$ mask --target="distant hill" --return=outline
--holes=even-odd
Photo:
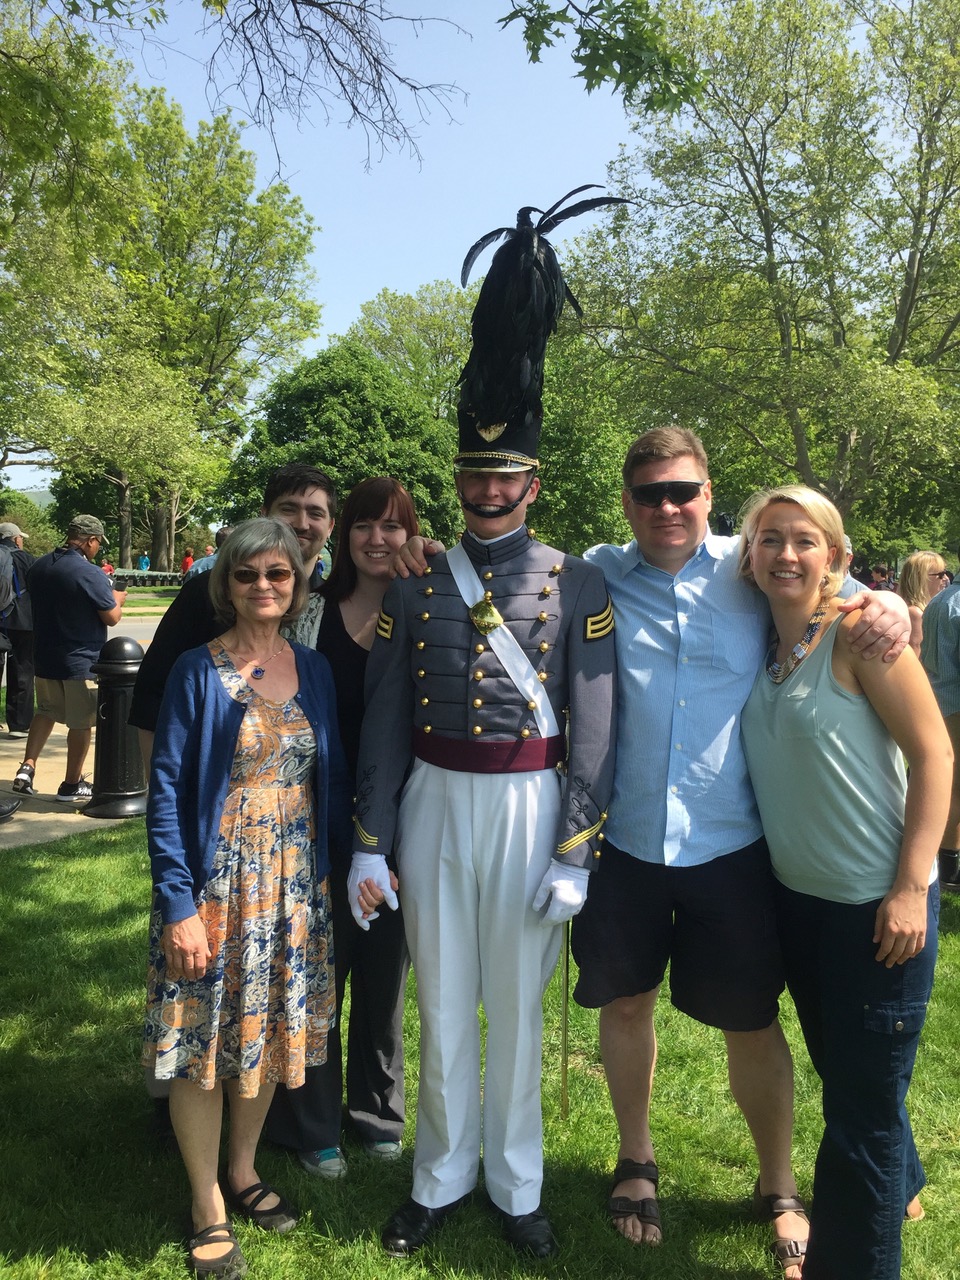
[[[25,489],[23,490],[18,490],[39,507],[43,509],[51,505],[54,500],[50,492],[44,489]]]

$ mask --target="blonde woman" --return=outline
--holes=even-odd
[[[905,1103],[933,979],[939,906],[935,861],[950,799],[952,750],[929,684],[915,654],[908,650],[893,664],[867,662],[850,647],[850,618],[840,613],[837,593],[846,567],[840,514],[824,496],[799,485],[759,494],[747,504],[741,537],[740,573],[769,599],[774,629],[770,650],[741,716],[742,737],[776,881],[776,906],[786,977],[812,1061],[822,1081],[824,1129],[817,1158],[803,1280],[900,1280],[901,1224],[925,1181]],[[900,751],[911,765],[908,783]]]
[[[919,657],[922,640],[922,614],[930,599],[944,589],[949,580],[944,560],[934,551],[921,551],[912,553],[905,561],[901,570],[898,586],[899,593],[907,604],[911,622],[910,646]]]

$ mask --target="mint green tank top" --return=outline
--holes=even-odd
[[[837,902],[860,903],[882,898],[891,888],[899,864],[907,778],[900,751],[866,697],[846,691],[832,675],[832,657],[839,619],[832,623],[817,646],[781,685],[775,685],[761,669],[740,720],[743,745],[776,877],[792,890]]]

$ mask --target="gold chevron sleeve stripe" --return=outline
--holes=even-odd
[[[385,640],[390,641],[392,637],[394,625],[394,619],[382,610],[379,612],[376,630],[376,634]]]
[[[378,844],[378,839],[365,831],[358,818],[354,817],[354,824],[357,835],[360,841],[365,845],[372,848],[376,848]]]
[[[603,824],[604,818],[601,818],[598,822],[588,829],[569,839],[558,846],[557,851],[557,856],[563,856],[570,852],[580,844],[588,841],[598,834]]]
[[[585,620],[585,632],[584,637],[586,641],[597,640],[610,634],[614,629],[614,618],[611,601],[608,596],[607,605],[602,612],[596,615],[590,615]]]

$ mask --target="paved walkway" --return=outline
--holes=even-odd
[[[23,797],[21,808],[11,817],[0,824],[0,850],[14,849],[29,844],[50,841],[99,827],[115,827],[125,819],[97,819],[83,816],[82,807],[56,800],[56,793],[65,775],[67,730],[64,725],[56,725],[38,761],[34,786],[36,795]],[[0,725],[0,798],[13,794],[11,784],[23,756],[26,739],[9,739],[5,726]],[[108,635],[130,635],[145,647],[150,641],[158,619],[133,618],[122,623]],[[95,755],[95,729],[94,738],[85,766],[88,779],[92,778]]]
[[[34,786],[36,795],[22,797],[23,803],[14,815],[0,824],[0,850],[14,849],[24,845],[49,841],[101,827],[114,827],[125,819],[97,819],[84,816],[80,806],[56,800],[56,792],[64,778],[66,759],[66,727],[57,724],[38,761]],[[9,739],[4,729],[0,729],[0,797],[5,799],[13,794],[11,784],[23,754],[26,739]],[[95,742],[87,759],[88,776],[92,773],[95,749]]]

